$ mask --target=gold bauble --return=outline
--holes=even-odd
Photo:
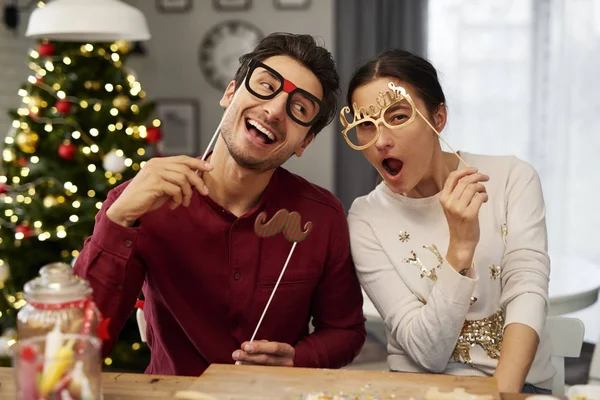
[[[130,104],[130,100],[127,96],[123,95],[118,95],[120,96],[115,97],[112,103],[114,107],[118,109],[119,111],[123,112],[127,110]]]
[[[129,52],[130,48],[130,42],[123,40],[119,40],[114,43],[117,47],[119,52],[123,54],[125,54]]]
[[[45,196],[43,200],[44,207],[49,208],[50,208],[59,204],[57,198],[54,196],[50,194],[46,196]]]
[[[93,83],[90,81],[85,81],[84,83],[84,87],[89,90],[92,89]]]
[[[17,134],[16,139],[16,143],[20,150],[26,153],[30,154],[36,152],[36,146],[38,142],[39,138],[38,134],[32,131],[25,132],[21,132]]]

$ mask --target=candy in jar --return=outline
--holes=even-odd
[[[91,297],[92,289],[87,281],[74,275],[70,265],[63,263],[54,263],[44,266],[40,271],[40,275],[34,279],[26,283],[24,289],[24,299],[28,302],[19,312],[17,316],[17,332],[20,340],[36,336],[43,336],[56,329],[57,323],[62,333],[76,333],[96,335],[96,330],[99,320],[99,313]]]

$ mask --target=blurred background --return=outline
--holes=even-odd
[[[334,54],[344,89],[352,72],[359,65],[389,47],[405,48],[428,58],[437,68],[448,100],[449,120],[443,133],[454,149],[485,154],[513,154],[531,163],[541,175],[546,202],[550,253],[552,257],[551,313],[579,317],[586,325],[584,350],[580,359],[568,361],[567,382],[587,381],[594,346],[600,336],[600,307],[596,301],[600,287],[600,213],[597,209],[600,195],[600,169],[596,158],[600,144],[600,0],[130,0],[125,2],[139,9],[146,18],[152,39],[128,44],[117,51],[126,58],[128,71],[143,88],[148,102],[154,103],[148,125],[160,120],[160,136],[146,142],[158,146],[157,155],[187,154],[202,155],[223,113],[218,102],[238,66],[237,57],[251,50],[262,36],[278,31],[312,34]],[[374,189],[376,174],[360,153],[352,150],[344,143],[337,118],[308,148],[301,159],[292,158],[286,165],[290,170],[336,193],[347,209],[355,198]],[[8,112],[23,106],[19,91],[30,75],[31,50],[40,51],[40,43],[25,36],[29,14],[49,1],[1,0],[4,16],[0,32],[0,135],[10,135],[16,115]],[[385,369],[385,348],[376,316],[371,317],[369,342],[353,367]],[[145,351],[132,321],[126,346],[136,352]],[[132,355],[117,367],[134,371],[138,366],[130,362]],[[27,279],[33,278],[41,266],[32,261]],[[20,297],[6,291],[8,309]],[[10,274],[0,271],[0,280],[10,280]],[[76,252],[68,251],[64,261],[77,256]],[[5,322],[3,338],[10,341]]]

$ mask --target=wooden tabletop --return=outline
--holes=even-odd
[[[422,400],[425,393],[430,387],[437,387],[442,391],[464,388],[470,393],[491,395],[495,400],[524,400],[529,395],[515,394],[497,394],[495,379],[484,377],[462,377],[445,375],[396,373],[372,371],[308,369],[253,366],[211,365],[201,377],[162,376],[156,375],[104,373],[102,377],[104,400],[176,399],[190,391],[203,393],[214,397],[205,397],[221,400],[299,400],[309,393],[319,392],[352,393],[358,395],[357,399],[407,399],[412,396],[415,400]],[[15,386],[12,368],[0,368],[0,400],[15,400]]]

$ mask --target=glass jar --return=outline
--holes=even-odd
[[[96,330],[99,320],[99,312],[92,299],[92,289],[87,281],[73,274],[72,266],[64,263],[52,263],[41,268],[39,276],[24,285],[24,298],[28,303],[17,313],[17,332],[20,340],[31,337],[45,335],[53,329],[58,322],[61,332],[96,336]]]

